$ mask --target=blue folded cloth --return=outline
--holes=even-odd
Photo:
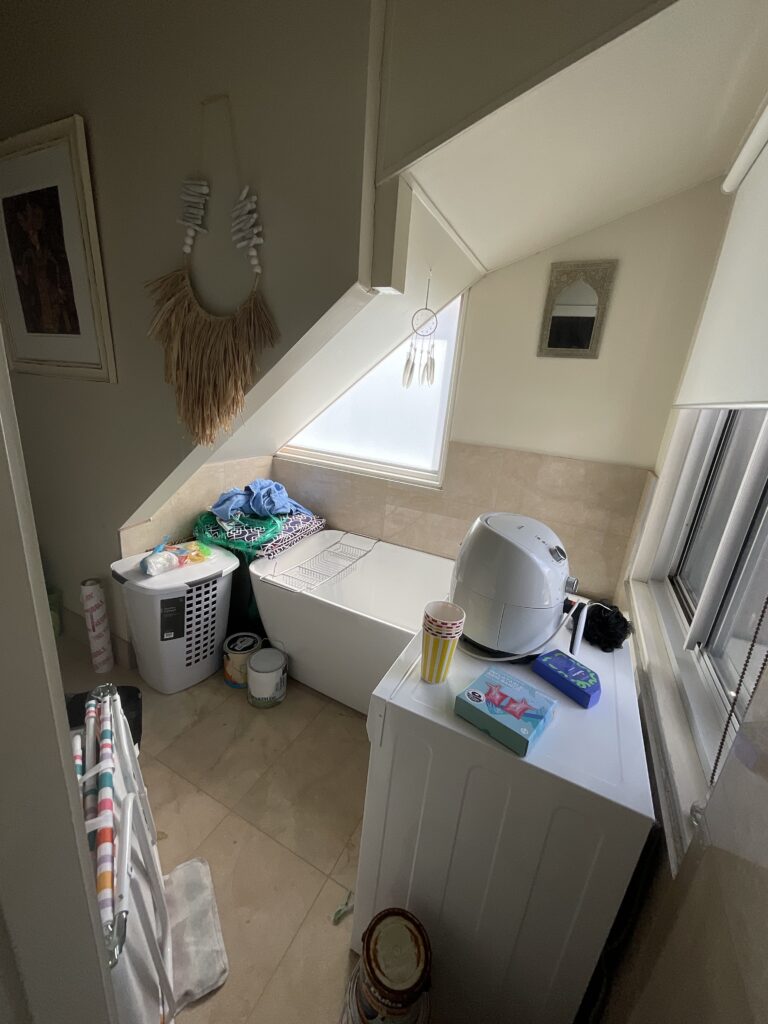
[[[257,479],[248,484],[242,489],[232,489],[222,493],[216,503],[211,506],[211,511],[220,519],[228,520],[232,518],[232,513],[238,510],[261,517],[267,517],[271,515],[281,515],[298,512],[311,516],[311,512],[290,497],[282,484],[268,479]]]

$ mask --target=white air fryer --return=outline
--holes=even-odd
[[[523,657],[540,649],[557,631],[563,622],[565,594],[575,593],[579,581],[570,575],[567,554],[558,536],[543,523],[525,516],[508,513],[486,513],[476,519],[461,545],[452,578],[452,600],[466,611],[464,637],[473,643],[492,652]]]

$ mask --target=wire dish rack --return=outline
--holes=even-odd
[[[270,577],[270,581],[299,592],[311,592],[330,580],[339,580],[350,572],[356,563],[370,551],[374,545],[367,547],[361,547],[341,540],[301,563],[289,569]]]

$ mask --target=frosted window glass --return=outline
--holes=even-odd
[[[290,445],[315,451],[418,470],[436,472],[439,468],[444,426],[448,407],[461,301],[459,297],[438,313],[438,326],[435,336],[435,381],[430,387],[418,384],[418,362],[412,386],[406,390],[401,384],[410,338],[402,343],[292,439]]]

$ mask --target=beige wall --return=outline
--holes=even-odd
[[[581,579],[580,591],[591,596],[611,597],[618,584],[627,545],[649,473],[634,467],[542,455],[495,447],[450,443],[443,488],[437,489],[398,483],[275,458],[272,471],[294,497],[328,520],[329,526],[455,559],[461,541],[476,516],[486,511],[512,511],[543,520],[561,537],[568,551],[572,573]]]
[[[670,0],[613,0],[609,2],[570,4],[557,0],[519,0],[515,4],[488,0],[460,3],[441,0],[388,0],[382,83],[382,109],[378,159],[380,179],[390,175],[486,113],[669,4]]]
[[[4,920],[0,910],[0,1020],[8,1024],[26,1024],[30,1019],[22,985]]]
[[[677,385],[707,289],[730,206],[718,183],[711,181],[486,276],[471,290],[464,337],[464,347],[453,424],[453,439],[467,442],[505,446],[572,457],[648,467],[654,466]],[[617,258],[619,263],[598,360],[539,358],[536,353],[551,263],[558,260]]]
[[[276,316],[282,341],[262,366],[275,361],[357,280],[368,28],[368,4],[354,0],[334,0],[332,17],[324,5],[234,0],[223,5],[191,0],[51,4],[36,0],[9,0],[0,11],[0,139],[76,112],[86,121],[119,381],[116,386],[16,375],[14,391],[41,545],[50,577],[63,588],[67,606],[78,609],[78,582],[87,575],[107,575],[110,561],[118,556],[118,528],[192,448],[176,418],[172,391],[163,383],[160,347],[146,337],[151,309],[143,284],[180,263],[180,232],[176,224],[178,184],[184,176],[206,173],[214,182],[210,222],[222,229],[217,240],[201,242],[195,258],[201,292],[221,305],[237,302],[248,282],[247,270],[228,242],[228,216],[235,186],[230,150],[219,123],[207,124],[202,160],[200,100],[222,93],[230,94],[243,172],[259,193],[265,232],[263,288]]]

